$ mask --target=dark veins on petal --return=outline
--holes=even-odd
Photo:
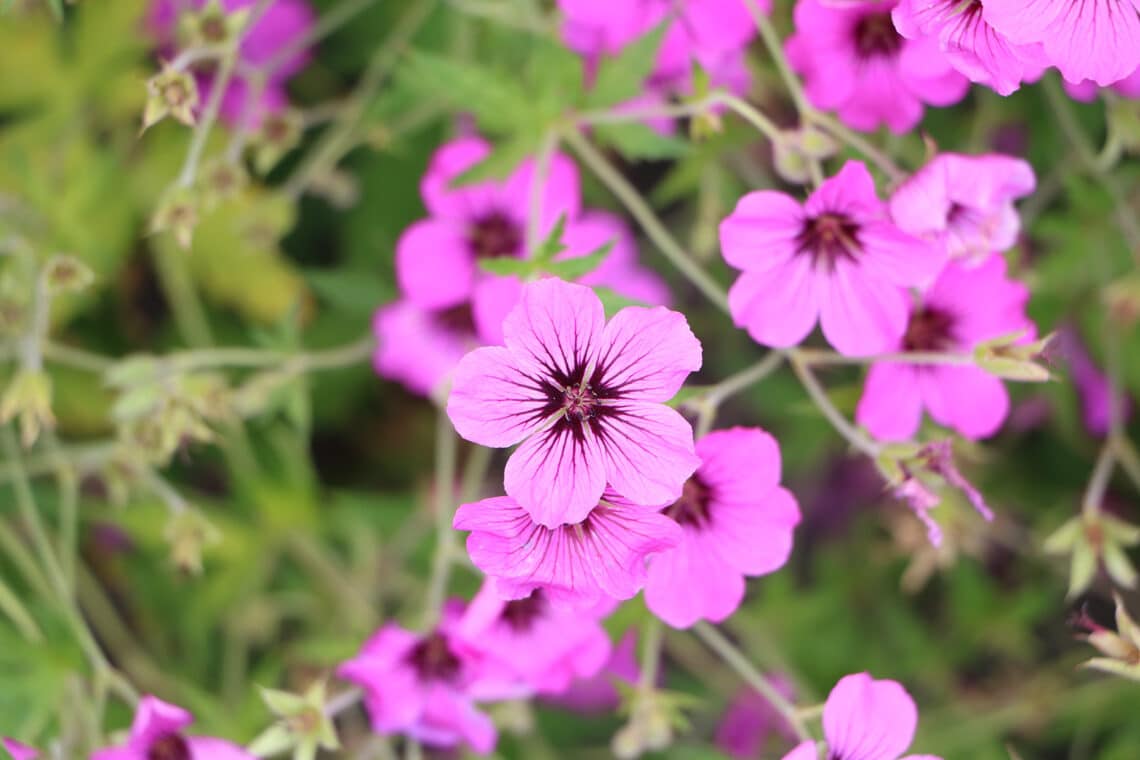
[[[861,18],[857,23],[854,30],[854,40],[857,55],[863,59],[895,56],[903,45],[903,39],[896,29],[892,20],[890,11],[867,14]]]
[[[167,733],[161,735],[152,742],[146,753],[146,760],[192,760],[191,752],[188,744],[182,736],[176,733]]]
[[[547,603],[541,591],[536,589],[526,598],[509,601],[504,607],[500,617],[514,632],[524,633],[530,629],[547,608]]]
[[[821,266],[829,271],[833,269],[840,259],[855,261],[862,250],[858,237],[860,225],[845,214],[829,212],[805,220],[802,228],[796,239],[797,249],[800,254],[810,256],[814,266]]]
[[[946,351],[957,346],[954,333],[955,317],[949,312],[935,307],[925,306],[917,309],[911,316],[903,340],[903,348],[907,351],[930,351],[935,352]]]
[[[710,516],[709,508],[712,496],[711,490],[698,475],[694,474],[684,483],[682,495],[671,505],[662,510],[663,514],[683,526],[702,528],[708,523]]]
[[[412,649],[406,658],[422,680],[452,681],[458,676],[461,666],[461,662],[452,651],[446,637],[441,633],[437,631],[422,638]]]

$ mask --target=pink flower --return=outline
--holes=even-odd
[[[1090,79],[1103,86],[1124,78],[1140,66],[1140,18],[1137,14],[1137,0],[1090,0],[1086,3],[1069,0],[985,0],[983,10],[984,20],[1014,44],[1042,43],[1046,59],[1060,70],[1065,79],[1074,82]]]
[[[373,330],[378,342],[373,357],[374,368],[380,376],[400,382],[410,391],[428,397],[442,385],[461,358],[470,350],[481,344],[475,333],[474,320],[470,306],[465,304],[447,309],[425,310],[404,299],[377,309],[373,321]]]
[[[773,572],[785,563],[791,551],[793,530],[801,516],[793,494],[779,486],[781,464],[779,448],[774,438],[758,428],[735,428],[709,433],[695,444],[702,464],[686,483],[681,497],[662,511],[682,527],[682,536],[678,545],[651,558],[644,596],[649,610],[673,627],[685,628],[702,619],[719,622],[731,615],[742,602],[745,590],[744,578]]]
[[[853,128],[870,131],[885,123],[893,132],[900,134],[913,128],[922,119],[923,103],[941,106],[953,104],[965,95],[970,82],[950,65],[936,38],[907,39],[896,31],[890,15],[898,0],[829,4],[819,0],[798,0],[794,12],[796,32],[786,43],[788,57],[794,69],[802,75],[808,99],[819,108],[836,110],[841,120]]]
[[[946,255],[936,246],[905,233],[888,220],[885,206],[876,196],[874,182],[862,162],[848,162],[837,175],[825,181],[802,205],[784,192],[760,191],[745,195],[720,226],[721,249],[728,264],[744,271],[728,293],[733,320],[761,344],[777,347],[794,346],[808,336],[818,319],[830,344],[846,355],[869,355],[894,347],[905,331],[908,298],[902,288],[922,283],[942,267]]]
[[[254,22],[243,38],[239,51],[239,62],[247,67],[264,67],[306,35],[315,23],[314,13],[306,0],[274,0],[259,19]],[[268,75],[261,102],[252,107],[249,127],[254,129],[264,115],[281,111],[289,103],[285,86],[288,80],[305,66],[309,58],[308,50],[302,49],[284,58]],[[167,50],[175,47],[180,8],[201,10],[209,0],[153,0],[147,19],[147,27]],[[238,73],[231,78],[223,97],[220,114],[231,126],[240,123],[245,112],[250,83]],[[253,8],[255,0],[222,0],[222,8],[226,13]],[[212,75],[199,76],[202,103],[208,101]]]
[[[1084,102],[1091,102],[1097,98],[1100,89],[1094,81],[1087,79],[1076,83],[1065,80],[1063,86],[1069,96],[1076,100]],[[1138,68],[1122,79],[1115,81],[1109,86],[1111,90],[1126,98],[1135,99],[1140,99],[1140,68]]]
[[[505,465],[505,490],[543,527],[582,522],[597,504],[607,486],[623,498],[639,504],[661,504],[678,497],[684,482],[697,466],[690,426],[678,412],[665,405],[701,362],[701,348],[682,315],[664,308],[626,307],[606,323],[601,302],[591,289],[552,278],[525,285],[520,302],[502,323],[506,347],[484,347],[467,354],[456,368],[447,411],[458,433],[466,439],[484,446],[505,447],[522,442]]]
[[[972,81],[989,86],[1002,95],[1007,95],[1018,89],[1023,81],[1037,79],[1047,64],[1039,44],[1018,45],[1013,43],[987,23],[983,14],[981,0],[971,0],[964,4],[959,0],[901,0],[892,13],[895,27],[903,37],[914,41],[929,36],[936,37],[941,49],[952,66]]]
[[[880,440],[897,441],[909,439],[917,432],[924,407],[939,424],[955,429],[966,438],[979,439],[995,434],[1009,413],[1009,395],[1000,379],[980,368],[969,364],[911,364],[893,361],[876,362],[868,373],[864,391],[856,410],[856,420]],[[982,265],[971,269],[959,262],[951,262],[911,311],[906,333],[894,349],[902,351],[947,353],[967,356],[980,342],[1025,330],[1028,337],[1034,327],[1024,312],[1029,293],[1024,285],[1007,279],[1005,259],[995,255]]]
[[[773,709],[767,699],[752,689],[746,688],[739,691],[727,708],[716,729],[714,743],[726,754],[739,760],[750,760],[760,756],[770,736],[777,734],[794,740],[795,735],[784,719]],[[786,698],[792,699],[793,691],[786,679],[778,676],[772,678],[773,687]]]
[[[89,760],[152,760],[156,758],[176,758],[180,760],[255,760],[254,756],[235,744],[219,739],[208,737],[186,737],[182,731],[194,720],[188,711],[152,696],[145,696],[139,702],[127,741],[123,746],[97,750]]]
[[[6,738],[1,738],[0,744],[11,756],[12,760],[36,760],[38,756],[37,750],[22,744],[12,739]]]
[[[616,710],[622,700],[616,684],[632,686],[640,679],[640,670],[637,658],[637,628],[629,628],[613,649],[609,659],[600,673],[590,678],[580,680],[571,685],[569,689],[558,695],[546,698],[547,703],[581,713],[607,713]]]
[[[647,89],[663,98],[670,94],[691,92],[692,61],[697,61],[709,73],[713,84],[728,86],[740,92],[747,87],[748,73],[744,63],[744,50],[757,32],[744,0],[687,0],[680,4],[665,0],[557,0],[564,17],[562,36],[568,47],[585,56],[590,66],[595,67],[600,56],[616,54],[624,47],[645,34],[671,15]],[[766,11],[770,2],[760,0],[758,4]]]
[[[1057,341],[1069,365],[1072,378],[1081,400],[1084,424],[1090,433],[1102,437],[1108,432],[1112,397],[1110,380],[1096,365],[1075,330],[1070,327],[1066,327],[1058,332]],[[1121,418],[1126,421],[1131,416],[1131,404],[1128,398],[1119,398]]]
[[[470,531],[466,547],[473,564],[495,580],[495,590],[506,599],[523,599],[539,588],[547,599],[561,606],[582,609],[614,599],[631,599],[645,585],[647,557],[675,546],[681,539],[681,527],[652,507],[636,506],[608,493],[579,523],[549,528],[538,523],[510,497],[497,497],[459,506],[453,524],[456,529]]]
[[[500,696],[484,693],[479,682],[477,663],[457,644],[455,630],[463,610],[462,602],[454,600],[446,605],[439,626],[427,635],[416,635],[394,624],[385,625],[368,640],[356,657],[341,664],[336,673],[341,677],[364,688],[366,706],[374,732],[384,735],[401,733],[431,746],[454,746],[464,741],[478,754],[490,753],[496,742],[496,731],[489,717],[474,707],[474,698]]]
[[[937,241],[945,246],[950,258],[984,261],[993,253],[1007,250],[1015,244],[1020,230],[1020,220],[1013,201],[1032,193],[1035,187],[1035,177],[1032,167],[1025,161],[1001,155],[970,156],[950,153],[938,155],[896,190],[890,200],[890,216],[901,229],[915,235]]]
[[[827,698],[823,714],[823,729],[829,760],[935,760],[941,759],[931,755],[909,755],[901,757],[913,740],[918,718],[917,709],[912,698],[899,683],[891,680],[874,680],[867,672],[841,678]],[[818,760],[815,743],[807,740],[785,756],[783,760]]]
[[[480,660],[480,668],[487,679],[505,684],[504,690],[516,689],[520,698],[536,694],[559,694],[568,689],[574,680],[594,677],[605,666],[611,654],[611,643],[599,620],[613,605],[608,603],[598,610],[569,610],[550,603],[541,588],[520,599],[504,600],[496,591],[493,582],[487,581],[467,608],[457,627],[457,636],[462,646]]]

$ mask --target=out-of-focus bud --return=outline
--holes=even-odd
[[[694,704],[694,699],[687,695],[638,686],[625,692],[625,703],[630,716],[628,723],[615,734],[611,742],[611,750],[619,759],[635,758],[646,752],[660,751],[668,748],[673,741],[675,729],[684,729],[689,724],[683,713],[683,707]]]
[[[1088,642],[1105,656],[1093,658],[1082,666],[1140,681],[1140,629],[1129,615],[1120,597],[1116,595],[1115,602],[1116,632],[1099,625],[1084,615],[1077,621],[1089,632],[1085,637]]]
[[[50,293],[55,294],[70,292],[78,292],[89,286],[94,281],[94,275],[88,266],[78,259],[72,256],[60,254],[51,257],[46,263],[43,270],[44,281]]]
[[[238,195],[248,185],[248,176],[244,168],[236,162],[219,159],[208,164],[202,168],[199,180],[202,202],[206,208],[213,208]]]
[[[810,178],[808,158],[797,143],[795,131],[785,131],[781,133],[784,139],[775,140],[772,144],[773,152],[773,167],[780,178],[787,182],[795,184],[807,184]]]
[[[534,713],[529,700],[508,700],[490,705],[488,709],[492,719],[496,726],[502,730],[520,736],[531,734],[535,728],[535,722]]]
[[[231,43],[244,26],[249,15],[249,8],[238,9],[228,14],[218,0],[212,0],[199,10],[184,12],[179,24],[181,36],[187,47],[205,47],[218,48]]]
[[[1140,152],[1140,103],[1131,99],[1114,97],[1109,100],[1107,108],[1107,117],[1109,132],[1125,150],[1131,153]],[[1108,169],[1114,168],[1107,165],[1101,168]]]
[[[304,121],[301,113],[295,110],[285,110],[278,113],[266,115],[262,120],[261,125],[253,141],[254,151],[253,161],[257,171],[263,174],[271,170],[285,154],[299,144],[303,129]]]
[[[112,416],[124,434],[125,443],[152,463],[165,464],[175,452],[191,443],[209,441],[215,437],[210,423],[230,418],[232,414],[229,392],[224,377],[209,372],[167,377],[160,376],[149,382],[145,380],[145,360],[132,360],[140,363],[134,365],[141,374],[139,382],[116,382],[109,377],[109,383],[118,387],[121,393],[112,408]]]
[[[335,168],[313,175],[309,187],[311,193],[322,197],[333,207],[339,209],[348,209],[355,205],[359,198],[359,184],[353,174]]]
[[[188,190],[178,190],[167,195],[160,203],[151,220],[151,231],[155,233],[167,231],[173,235],[181,248],[189,251],[194,229],[198,223],[200,202],[195,193]]]
[[[1070,557],[1070,580],[1068,595],[1070,599],[1088,589],[1095,577],[1098,566],[1102,565],[1111,579],[1121,587],[1135,588],[1138,575],[1124,549],[1140,544],[1140,529],[1113,516],[1098,512],[1093,514],[1083,513],[1069,520],[1045,540],[1043,547],[1046,552],[1053,555]]]
[[[1010,380],[1032,382],[1042,382],[1050,380],[1052,376],[1048,369],[1039,363],[1043,353],[1054,337],[1052,333],[1030,343],[1018,343],[1025,335],[1024,331],[1010,334],[980,343],[974,350],[974,361],[981,368],[998,377]]]
[[[314,758],[318,749],[333,750],[339,749],[340,745],[333,722],[328,713],[325,682],[321,681],[315,683],[301,695],[277,690],[260,689],[263,700],[278,720],[251,743],[249,751],[258,757],[270,757],[292,749],[294,758],[298,760]]]
[[[174,69],[167,65],[147,82],[148,95],[144,111],[142,131],[144,131],[168,115],[189,127],[195,123],[195,111],[199,102],[198,88],[192,75],[187,72]]]
[[[171,514],[163,535],[171,547],[171,557],[174,564],[179,570],[187,574],[198,575],[202,570],[202,554],[204,550],[221,542],[221,533],[196,509],[188,508]]]
[[[0,398],[0,424],[6,424],[14,418],[19,421],[21,443],[26,448],[33,445],[44,428],[54,427],[55,419],[51,409],[52,386],[50,377],[41,370],[21,370],[17,372]]]
[[[830,158],[839,150],[836,142],[831,136],[811,125],[802,127],[796,134],[799,148],[806,156],[819,160]]]
[[[1103,294],[1104,301],[1112,318],[1124,327],[1128,327],[1140,320],[1140,273],[1132,273],[1117,279],[1106,287]]]

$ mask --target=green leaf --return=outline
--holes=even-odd
[[[609,241],[594,251],[584,256],[579,256],[549,263],[545,268],[547,272],[566,280],[575,280],[595,270],[606,258],[614,246],[614,241]]]
[[[559,217],[548,236],[540,245],[534,256],[534,261],[544,264],[553,261],[554,257],[566,249],[563,239],[567,218],[564,212]]]
[[[616,124],[600,124],[595,127],[594,135],[598,141],[615,149],[627,159],[635,160],[639,159],[656,160],[674,158],[684,154],[688,149],[688,143],[675,137],[658,133],[646,124],[638,122]]]
[[[669,19],[665,19],[633,43],[625,46],[618,55],[602,58],[593,87],[586,93],[585,104],[593,108],[604,108],[631,99],[641,92],[644,81],[652,71]]]
[[[471,61],[460,62],[423,52],[413,52],[398,73],[401,83],[418,94],[424,101],[439,100],[459,109],[471,111],[482,129],[491,134],[509,134],[534,121],[534,106],[517,79],[481,66]]]
[[[538,268],[535,261],[527,259],[519,259],[511,257],[500,257],[494,258],[480,259],[478,263],[482,271],[501,276],[517,276],[525,279],[535,273]]]

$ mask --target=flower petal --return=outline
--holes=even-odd
[[[191,760],[256,760],[256,757],[239,746],[228,741],[211,737],[190,737],[186,739],[190,750]]]
[[[545,417],[544,408],[548,400],[538,380],[518,368],[515,355],[506,348],[494,346],[476,349],[462,358],[454,371],[452,388],[447,405],[447,413],[460,436],[479,445],[502,448],[515,444],[539,428]]]
[[[508,459],[504,475],[504,490],[522,505],[535,521],[547,527],[582,521],[600,500],[606,484],[606,461],[600,449],[600,443],[588,427],[580,429],[562,418],[549,427],[531,436]]]
[[[989,437],[998,431],[1008,415],[1010,407],[1009,393],[1000,379],[977,367],[969,366],[938,366],[921,377],[923,398],[932,418],[941,424],[953,428],[966,438],[973,440]]]
[[[624,400],[666,402],[675,395],[689,374],[700,368],[702,359],[701,345],[692,332],[683,314],[661,307],[652,308],[628,307],[618,312],[605,327],[598,352],[595,375],[603,385]]]
[[[543,186],[537,200],[540,205],[539,224],[539,235],[544,238],[553,228],[559,217],[564,216],[569,220],[577,217],[581,210],[580,183],[577,167],[571,158],[561,153],[555,153],[551,157]],[[528,220],[532,202],[532,187],[535,175],[536,161],[532,158],[522,162],[506,181],[502,195],[506,207],[504,211],[512,212],[521,223]]]
[[[855,421],[864,426],[875,438],[885,441],[904,441],[912,438],[919,428],[923,410],[919,373],[926,372],[929,368],[894,362],[880,362],[873,365],[868,372],[863,393],[856,408]]]
[[[812,331],[819,314],[818,280],[807,257],[794,257],[782,266],[760,272],[752,271],[743,273],[732,286],[728,295],[730,311],[736,326],[745,328],[754,340],[763,345],[782,348],[797,345]]]
[[[898,682],[887,680],[873,680],[868,673],[847,675],[837,683],[826,700],[823,716],[824,732],[831,755],[849,760],[896,760],[906,749],[913,739],[917,723],[917,709],[912,699]]]
[[[451,184],[455,178],[481,161],[490,153],[490,145],[482,138],[464,137],[452,141],[442,146],[435,152],[421,181],[421,194],[428,211],[433,217],[463,222],[470,222],[499,205],[500,189],[495,181],[484,181],[453,188]]]
[[[646,605],[652,613],[674,628],[687,628],[702,619],[718,622],[730,616],[738,607],[744,596],[745,584],[743,576],[714,552],[709,551],[693,530],[686,530],[681,542],[675,547],[656,555],[650,560],[645,590]]]
[[[795,254],[797,247],[796,239],[802,230],[804,222],[804,213],[799,203],[789,195],[773,191],[750,192],[739,200],[733,212],[720,223],[719,232],[722,254],[729,265],[745,271],[766,270],[784,263]]]
[[[450,222],[427,219],[413,224],[404,231],[397,242],[395,261],[397,281],[401,290],[411,302],[424,309],[444,309],[470,300],[475,276],[474,258],[469,250],[461,228]]]
[[[898,346],[906,328],[908,313],[906,296],[903,289],[840,260],[827,281],[820,299],[820,319],[823,332],[829,343],[841,353],[850,356],[864,356],[892,350]]]
[[[517,363],[532,376],[549,378],[568,385],[576,369],[583,369],[592,364],[604,329],[605,317],[601,301],[591,289],[555,278],[548,278],[526,285],[518,305],[504,320],[503,331],[506,344],[515,355]]]
[[[748,576],[763,575],[777,570],[787,562],[792,549],[794,530],[801,518],[796,498],[786,488],[778,487],[761,494],[754,494],[745,502],[720,501],[719,494],[710,506],[711,522],[703,534],[706,552],[717,555],[736,571]]]
[[[665,505],[679,497],[685,482],[701,463],[695,453],[691,426],[676,410],[660,404],[623,401],[606,406],[607,413],[601,417],[597,429],[598,443],[605,465],[605,479],[614,491],[633,503],[647,505]]]

